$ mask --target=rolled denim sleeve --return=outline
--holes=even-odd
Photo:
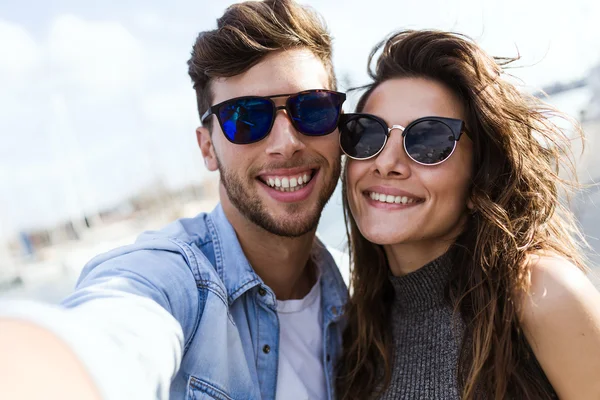
[[[194,277],[183,253],[161,249],[147,249],[131,246],[99,257],[91,261],[84,269],[73,294],[64,300],[60,307],[29,302],[13,302],[2,305],[1,315],[24,319],[39,324],[55,334],[68,344],[85,366],[104,398],[109,400],[132,399],[168,399],[170,383],[180,367],[186,343],[193,333],[198,316],[199,298]]]

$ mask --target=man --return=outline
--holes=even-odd
[[[317,15],[289,0],[270,0],[233,5],[218,21],[218,29],[199,34],[189,64],[203,126],[197,129],[198,143],[209,171],[220,170],[220,204],[212,213],[174,222],[162,231],[143,234],[134,244],[94,258],[84,269],[74,293],[57,309],[36,305],[13,305],[0,323],[0,398],[143,399],[147,398],[290,399],[333,399],[334,365],[341,348],[341,310],[348,294],[336,265],[315,234],[321,211],[333,192],[340,173],[337,121],[345,96],[335,90],[330,38]]]

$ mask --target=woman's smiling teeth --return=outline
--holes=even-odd
[[[419,201],[419,199],[405,196],[398,196],[388,195],[380,193],[374,192],[369,192],[368,195],[371,199],[384,203],[397,204],[411,204]]]
[[[312,171],[301,174],[293,176],[267,176],[263,177],[263,181],[269,186],[279,191],[286,192],[293,192],[301,189],[305,187],[310,181],[312,177]]]

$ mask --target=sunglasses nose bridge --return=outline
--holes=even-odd
[[[400,130],[400,135],[399,139],[403,147],[404,143],[404,135],[405,129],[403,126],[399,125],[391,125],[393,126],[387,128],[388,132],[388,135],[387,142],[389,142],[393,140],[392,135],[392,131],[396,130]]]
[[[392,125],[392,126],[388,128],[388,136],[390,135],[393,130],[397,129],[404,133],[405,127],[404,127],[400,125]]]
[[[375,160],[375,167],[378,173],[386,177],[396,176],[405,178],[411,175],[408,161],[409,158],[404,149],[404,140],[403,135],[405,128],[400,125],[392,125],[391,127],[387,127],[388,134],[387,139]],[[399,130],[401,135],[400,137],[396,138],[391,135],[393,130]]]
[[[275,116],[272,128],[267,138],[267,145],[266,152],[273,156],[283,157],[287,159],[292,158],[294,154],[304,148],[304,143],[300,138],[286,106],[275,106]],[[284,109],[285,113],[282,119],[277,117],[277,112]]]
[[[292,118],[290,115],[287,105],[282,105],[278,106],[274,106],[274,120],[278,119],[277,118],[277,115],[279,111],[283,111],[285,112],[285,116],[289,119],[290,122],[292,122]]]

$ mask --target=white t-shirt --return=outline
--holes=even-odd
[[[318,400],[327,398],[327,392],[323,359],[323,338],[320,279],[318,280],[305,298],[297,300],[276,301],[280,325],[279,357],[276,396],[276,400]]]

